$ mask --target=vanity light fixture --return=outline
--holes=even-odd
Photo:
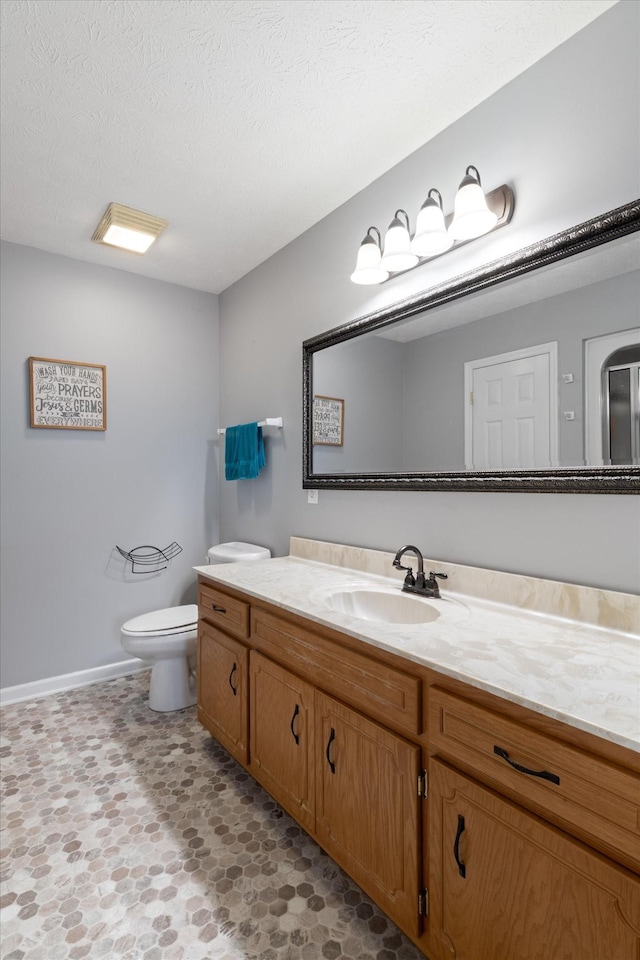
[[[485,195],[481,185],[480,174],[475,166],[468,166],[455,198],[454,213],[445,217],[441,193],[432,187],[418,214],[415,234],[411,237],[409,217],[405,210],[397,209],[386,234],[383,247],[379,230],[375,227],[370,227],[359,249],[355,271],[351,275],[351,281],[360,284],[376,284],[384,282],[391,276],[401,273],[502,226],[511,221],[514,205],[513,191],[505,184]]]
[[[144,254],[167,226],[168,221],[117,203],[110,203],[105,212],[92,237],[92,241],[124,249],[128,251],[140,254]]]

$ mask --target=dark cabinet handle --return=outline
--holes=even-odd
[[[295,733],[294,728],[294,723],[300,711],[299,705],[296,704],[291,720],[290,727],[292,735],[295,741],[296,745],[299,745],[299,735]]]
[[[330,751],[331,745],[335,738],[335,731],[333,727],[331,727],[329,739],[327,743],[326,750],[326,758],[331,770],[332,774],[335,774],[335,764],[330,758]]]
[[[211,604],[213,611],[220,613],[226,614],[226,608],[218,606],[213,603]]]
[[[527,775],[545,779],[557,785],[560,785],[560,778],[556,775],[547,771],[533,771],[517,763],[510,758],[506,750],[498,746],[494,746],[494,753],[498,756],[505,760],[508,764],[519,772]]]
[[[237,664],[234,662],[231,670],[229,676],[228,681],[234,696],[238,695],[237,694],[237,686],[234,687],[232,679],[234,674],[237,670]]]
[[[462,878],[466,878],[466,865],[461,861],[459,853],[459,847],[461,836],[465,829],[465,821],[464,816],[458,814],[458,822],[457,831],[454,843],[453,851],[454,857],[458,866],[459,874]]]

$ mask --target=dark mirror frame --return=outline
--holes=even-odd
[[[640,492],[640,466],[583,467],[520,471],[468,472],[443,472],[314,474],[312,434],[313,358],[316,352],[487,288],[640,230],[640,200],[635,200],[574,227],[468,272],[418,295],[366,315],[304,341],[303,346],[303,488],[354,489],[428,490],[553,493],[597,493],[636,494]]]

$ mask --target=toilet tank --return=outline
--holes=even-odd
[[[220,544],[209,549],[207,557],[207,561],[210,565],[243,561],[265,559],[270,558],[271,554],[269,549],[255,544],[234,541]]]

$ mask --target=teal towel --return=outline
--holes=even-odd
[[[225,434],[225,480],[253,479],[258,477],[259,471],[265,466],[265,458],[262,428],[255,422],[227,427]]]

